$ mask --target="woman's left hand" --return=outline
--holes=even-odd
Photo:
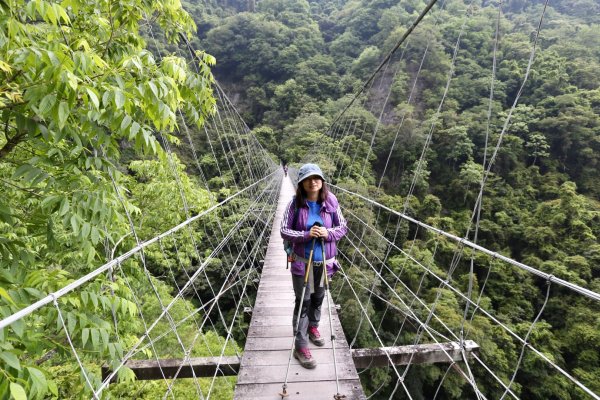
[[[317,227],[319,236],[320,238],[327,239],[328,237],[328,233],[327,228],[323,227]]]

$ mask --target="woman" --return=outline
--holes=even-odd
[[[304,368],[316,368],[316,362],[312,356],[308,347],[308,341],[322,347],[325,343],[318,330],[325,290],[322,281],[323,264],[330,278],[339,268],[335,257],[337,253],[336,244],[347,232],[346,222],[343,217],[336,197],[328,191],[323,174],[319,166],[315,164],[305,164],[299,170],[296,195],[285,209],[280,232],[283,239],[292,243],[292,259],[291,268],[293,284],[296,299],[292,326],[296,329],[297,313],[300,308],[300,319],[297,332],[295,332],[295,345],[294,356]],[[309,281],[302,300],[301,298],[304,285],[305,269],[314,240],[312,277]],[[323,260],[322,241],[324,239],[326,260]]]

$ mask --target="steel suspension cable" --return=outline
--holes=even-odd
[[[483,308],[478,305],[477,306],[485,316],[501,327],[514,338],[531,350],[540,358],[550,365],[576,385],[581,389],[592,396],[596,399],[600,400],[600,396],[597,395],[578,380],[558,365],[551,360],[543,353],[528,343],[522,338],[514,332],[507,326]],[[455,293],[465,301],[475,305],[472,301],[442,278],[431,272],[431,275]],[[496,253],[490,251],[475,244],[475,249],[484,249],[482,251],[490,255],[494,258],[500,259],[504,261],[509,260],[519,264],[515,261]],[[552,275],[546,275],[539,271],[548,283],[564,283],[565,281],[556,278]],[[454,236],[433,227],[434,231],[444,236]],[[470,242],[465,240],[454,237],[460,243],[469,246]],[[390,241],[389,243],[399,251],[404,251]],[[416,264],[426,268],[417,261],[413,259]],[[568,287],[573,284],[566,282],[570,285],[563,286]],[[593,294],[594,292],[589,291]]]
[[[245,219],[249,212],[246,212],[242,217],[242,221],[239,221],[230,231],[224,240],[214,249],[209,257],[200,265],[198,269],[192,276],[188,282],[183,286],[182,291],[183,292],[190,286],[199,275],[214,256],[220,252],[225,245],[226,242],[230,240],[236,231],[236,227]],[[97,392],[101,392],[124,364],[125,361],[129,359],[141,344],[144,338],[142,338],[131,348],[126,356],[117,369],[116,367],[111,374],[106,378],[103,384]],[[158,323],[180,297],[178,293],[163,310],[159,316],[155,320],[146,331],[145,336],[148,336],[151,331],[155,328]],[[267,179],[269,176],[268,176],[255,183],[252,186]],[[242,190],[247,190],[250,186],[249,186]],[[211,307],[214,307],[215,303],[214,301]]]
[[[225,285],[233,271],[239,274],[239,269],[249,261],[250,257],[254,257],[254,260],[262,242],[261,238],[263,237],[266,230],[270,228],[267,223],[263,228],[259,237],[259,240],[255,240],[254,247],[253,245],[254,250],[250,251],[248,255],[237,270],[235,266],[238,262],[241,254],[238,255],[238,259],[235,260],[230,272],[224,279],[223,287]],[[223,356],[228,340],[231,334],[232,328],[236,318],[237,312],[240,308],[241,302],[236,303],[236,313],[232,319],[232,323],[229,329],[227,329],[227,339],[225,339],[219,359]],[[273,208],[274,198],[273,194],[271,194],[271,199],[265,204],[263,206],[259,214],[261,216],[267,207]],[[209,389],[207,397],[210,398],[210,394],[213,386],[214,380],[219,369],[219,364],[217,364],[217,368]],[[256,199],[255,203],[256,205],[267,192],[266,188]],[[242,297],[247,287],[249,278],[252,273],[248,273],[246,277],[246,281],[242,293]],[[201,330],[210,314],[210,310],[208,311],[199,329]],[[183,365],[182,363],[174,375],[173,379],[176,379],[180,372]],[[245,246],[251,238],[248,235],[243,245]],[[269,220],[273,219],[274,213],[270,212]],[[258,217],[254,223],[255,228],[258,223],[259,219]],[[191,354],[188,352],[185,357],[189,359]],[[211,306],[211,310],[214,304],[218,304],[218,300]],[[192,342],[192,347],[196,339],[196,338]],[[171,386],[165,395],[171,390]]]
[[[331,126],[334,126],[340,118],[346,111],[354,102],[359,95],[363,92],[368,85],[374,78],[379,71],[387,64],[393,55],[397,50],[409,36],[429,11],[435,4],[438,0],[431,0],[413,23],[407,30],[393,48],[384,59],[377,68],[363,85],[359,91],[355,94],[353,98],[350,102],[342,111],[336,118],[332,123]]]
[[[600,301],[600,294],[549,274],[543,272],[532,267],[512,259],[501,254],[487,249],[470,241],[424,223],[364,196],[360,194],[343,188],[333,184],[329,185],[347,194],[361,199],[366,202],[371,203],[390,212],[407,221],[417,225],[427,230],[441,235],[449,239],[493,257],[540,277],[551,281],[585,296],[596,301]]]
[[[184,227],[210,213],[219,207],[231,201],[246,191],[271,177],[275,171],[256,182],[237,192],[211,207],[168,230],[146,241],[142,242],[131,249],[127,252],[103,265],[102,266],[58,290],[48,295],[34,303],[22,309],[8,317],[0,321],[0,329],[8,326],[14,322],[19,320],[53,301],[54,297],[59,298],[70,292],[100,275],[127,259],[136,254],[141,250],[161,239],[178,231]]]

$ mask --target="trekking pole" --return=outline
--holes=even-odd
[[[333,354],[334,368],[336,381],[336,385],[337,393],[332,397],[336,400],[341,400],[347,397],[344,395],[340,394],[338,373],[336,357],[336,348],[335,344],[336,338],[334,331],[332,318],[331,307],[331,299],[329,285],[329,281],[327,271],[325,249],[325,242],[324,238],[321,238],[321,242],[323,265],[323,269],[325,289],[326,293],[328,310],[330,327],[332,347]]]
[[[307,288],[309,277],[309,272],[312,267],[313,256],[316,239],[317,238],[313,238],[310,251],[308,261],[305,270],[304,283],[301,297],[298,306],[298,312],[292,339],[292,343],[290,351],[286,373],[284,383],[282,387],[282,392],[278,394],[280,395],[282,399],[289,396],[287,392],[287,383],[290,366],[295,343],[295,337],[297,332],[298,332],[301,314],[303,300]]]

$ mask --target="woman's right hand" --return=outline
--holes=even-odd
[[[327,238],[328,234],[327,230],[323,227],[314,226],[310,228],[309,234],[310,238]]]

